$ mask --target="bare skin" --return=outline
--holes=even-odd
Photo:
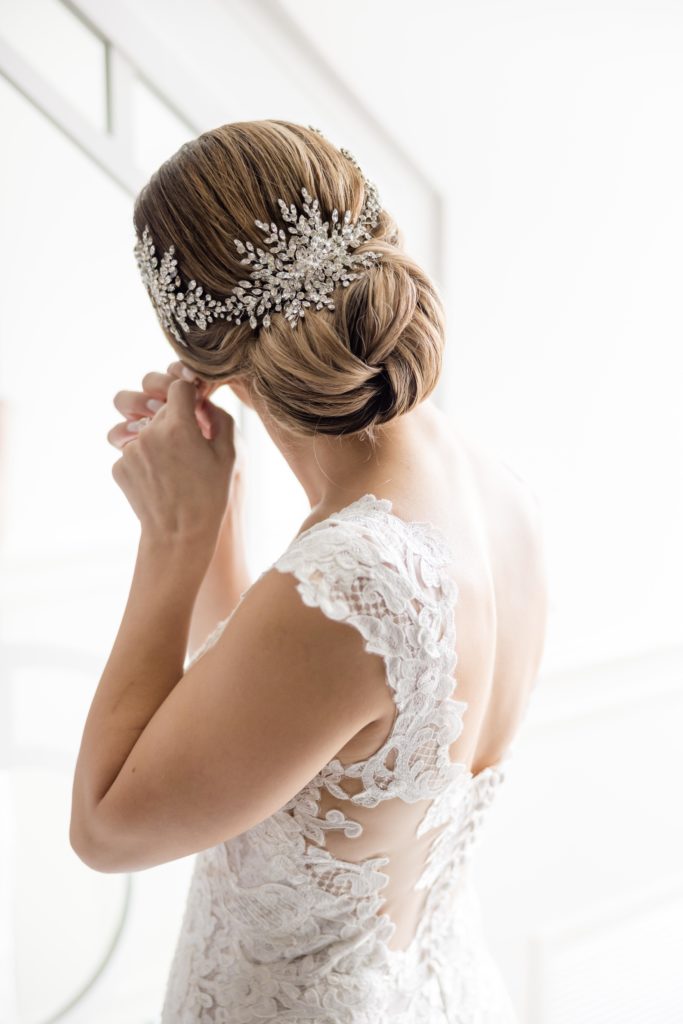
[[[471,443],[430,399],[382,428],[381,441],[374,447],[358,438],[320,435],[304,440],[287,435],[261,405],[244,378],[225,382],[241,401],[256,412],[302,486],[311,506],[311,513],[301,525],[303,531],[366,493],[392,499],[392,511],[404,520],[434,522],[448,538],[456,557],[453,574],[461,593],[456,613],[459,663],[458,698],[470,701],[469,716],[481,722],[465,754],[476,770],[496,761],[511,740],[529,697],[542,656],[547,616],[547,593],[541,520],[537,500],[526,484],[493,455]],[[359,758],[376,749],[376,736],[382,734],[395,711],[393,702],[387,690],[384,715],[344,749],[346,756]],[[239,559],[235,524],[227,522],[225,546],[232,560]],[[210,613],[193,638],[198,644],[221,615]],[[199,382],[197,398],[209,397],[222,384]],[[169,379],[182,374],[183,364],[177,361],[168,367]],[[241,509],[242,474],[234,485],[238,493],[234,508]],[[147,386],[164,386],[160,376],[148,375]],[[238,595],[248,586],[244,572],[238,578]],[[219,610],[227,616],[229,610],[224,603]]]
[[[182,675],[182,653],[209,546],[183,546],[183,538],[150,537],[142,548],[126,616],[89,716],[77,767],[71,825],[72,846],[85,862],[101,872],[139,870],[201,850],[245,831],[283,805],[335,755],[345,764],[371,755],[385,738],[395,714],[382,657],[365,651],[358,632],[302,603],[291,574],[271,570],[247,590],[218,641]],[[312,507],[301,531],[368,493],[391,499],[393,514],[406,521],[432,522],[447,539],[454,557],[451,572],[459,590],[456,618],[458,660],[454,696],[468,702],[464,728],[450,753],[475,774],[499,760],[514,738],[538,672],[545,637],[547,591],[539,508],[532,491],[496,458],[472,445],[429,400],[383,427],[376,448],[356,437],[296,439],[286,436],[258,404],[244,380],[225,382],[258,414],[307,494]],[[180,366],[173,363],[167,375],[147,375],[143,392],[120,392],[114,404],[129,418],[146,414],[147,389],[162,397]],[[109,440],[118,447],[130,441],[123,422],[110,431]],[[175,391],[178,413],[189,394]],[[209,394],[216,384],[198,386],[197,397]]]
[[[461,592],[455,615],[458,644],[457,697],[468,702],[468,727],[452,754],[469,763],[474,773],[500,759],[512,740],[533,688],[542,656],[547,618],[547,580],[544,562],[542,528],[537,500],[526,484],[494,456],[470,443],[448,418],[429,398],[409,414],[387,424],[377,449],[358,439],[318,436],[309,441],[289,440],[251,394],[246,382],[233,381],[228,384],[243,402],[255,410],[306,492],[313,509],[301,527],[302,531],[366,493],[392,499],[392,511],[404,520],[433,522],[446,536],[455,555],[453,576]],[[366,757],[377,748],[377,737],[385,735],[396,710],[387,689],[384,714],[346,745],[339,756],[349,761]]]

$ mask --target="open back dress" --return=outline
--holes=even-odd
[[[511,747],[499,762],[476,773],[451,759],[450,748],[461,732],[468,703],[455,699],[456,644],[454,614],[459,588],[451,576],[452,550],[440,529],[427,522],[408,522],[393,514],[391,500],[368,494],[297,535],[271,568],[295,575],[301,600],[335,620],[348,623],[362,633],[365,651],[382,655],[396,714],[387,737],[373,755],[351,764],[333,758],[283,807],[247,831],[197,854],[163,1005],[161,1024],[461,1024],[517,1024],[517,1016],[497,965],[487,947],[479,902],[468,869],[489,808],[509,768]],[[193,656],[190,665],[216,642],[228,620],[224,619]]]

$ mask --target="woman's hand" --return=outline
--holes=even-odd
[[[196,380],[197,410],[197,418],[205,437],[210,438],[210,424],[208,416],[204,410],[204,402],[220,385],[220,381],[210,382],[202,381],[187,367],[180,361],[170,363],[166,373],[151,372],[142,377],[142,391],[125,390],[117,392],[113,401],[115,408],[126,417],[126,421],[115,426],[106,437],[115,447],[122,448],[130,441],[137,438],[139,419],[155,415],[166,401],[170,384],[176,379]]]
[[[112,473],[141,522],[143,534],[164,540],[199,539],[213,550],[229,500],[231,485],[243,446],[233,417],[206,398],[219,384],[210,382],[191,383],[182,376],[183,364],[173,363],[166,374],[152,373],[145,375],[142,392],[119,391],[114,398],[114,406],[126,416],[126,422],[118,424],[106,435],[111,444],[123,449],[122,457],[112,465]],[[153,418],[148,425],[135,429],[144,416]],[[146,405],[150,398],[160,406],[151,408]]]

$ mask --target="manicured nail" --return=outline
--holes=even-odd
[[[132,420],[127,422],[126,426],[126,430],[130,432],[139,432],[140,428],[140,420]]]
[[[199,379],[194,371],[192,371],[189,367],[183,366],[181,373],[183,377],[187,380],[191,382],[198,382]]]
[[[146,402],[146,407],[150,409],[153,412],[157,412],[162,408],[165,403],[159,400],[151,399]]]

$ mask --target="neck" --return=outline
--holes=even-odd
[[[264,426],[304,489],[313,512],[334,510],[371,491],[380,495],[384,484],[389,484],[395,476],[404,480],[427,465],[430,455],[430,440],[436,421],[442,414],[431,400],[427,399],[410,412],[395,418],[377,429],[375,442],[371,442],[356,435],[338,436],[318,434],[309,438],[300,438],[284,432],[275,422],[260,413]]]

